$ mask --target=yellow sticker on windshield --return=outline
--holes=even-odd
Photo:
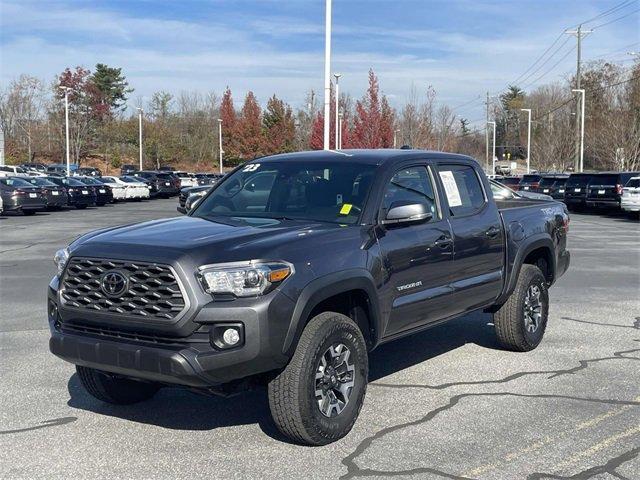
[[[341,209],[340,212],[341,215],[348,215],[350,212],[352,208],[352,204],[343,204]]]

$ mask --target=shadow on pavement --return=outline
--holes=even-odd
[[[78,377],[76,373],[69,379],[68,386],[70,407],[145,424],[180,430],[207,430],[238,425],[258,424],[265,434],[279,441],[289,442],[277,429],[271,418],[265,389],[246,392],[227,398],[203,395],[182,388],[164,388],[151,400],[134,405],[120,406],[103,403],[90,396],[81,385]],[[476,313],[381,346],[370,355],[370,381],[374,381],[460,347],[468,343],[472,343],[488,348],[499,348],[494,333],[490,315]]]

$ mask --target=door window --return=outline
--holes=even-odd
[[[405,204],[412,203],[421,203],[426,204],[434,219],[438,217],[433,186],[427,168],[423,166],[416,166],[399,170],[391,179],[388,184],[385,191],[382,203],[383,215],[392,207],[394,203],[400,202]]]
[[[483,190],[478,177],[475,171],[472,167],[463,165],[441,165],[439,168],[439,174],[443,184],[451,215],[455,217],[470,215],[480,211],[484,206],[486,202]]]

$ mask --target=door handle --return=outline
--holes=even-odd
[[[492,238],[497,236],[500,232],[500,231],[497,227],[493,226],[492,226],[485,232],[487,236],[492,237]]]
[[[434,243],[433,245],[438,247],[442,249],[446,249],[447,248],[452,244],[452,238],[447,236],[443,235],[437,239]]]

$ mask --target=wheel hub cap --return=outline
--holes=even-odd
[[[524,311],[524,319],[525,329],[530,333],[535,333],[538,329],[540,325],[542,316],[542,308],[541,291],[539,285],[531,285],[528,289],[526,295],[523,309]]]
[[[316,368],[315,381],[315,396],[320,412],[327,417],[334,417],[340,414],[344,409],[348,403],[354,384],[354,378],[355,366],[350,357],[350,350],[343,344],[334,344],[327,349],[322,356]]]

